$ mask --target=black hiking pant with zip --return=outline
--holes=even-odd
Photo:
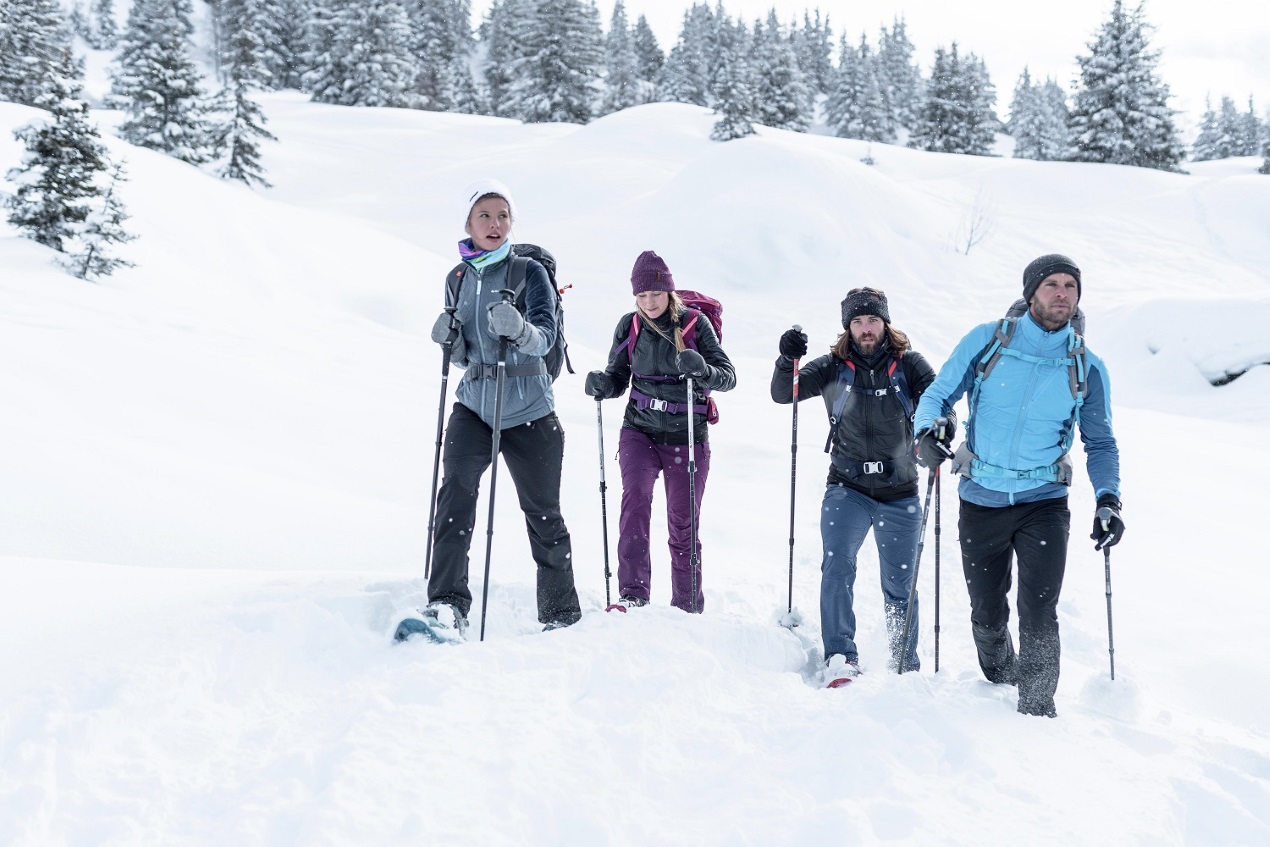
[[[983,507],[964,500],[960,501],[959,530],[963,569],[970,599],[972,629],[981,668],[989,682],[1018,685],[1019,692],[1018,710],[1026,714],[1055,716],[1054,697],[1059,678],[1060,636],[1056,610],[1063,581],[1071,519],[1065,497],[1003,507]],[[1018,557],[1018,609],[1019,651],[1016,658],[1008,627],[1010,610],[1007,596],[1012,586],[1012,559]]]
[[[556,414],[552,413],[536,420],[502,430],[499,450],[514,485],[525,520],[532,555],[537,567],[537,609],[540,623],[573,624],[581,615],[572,566],[570,537],[560,512],[560,492],[564,434]],[[434,565],[428,587],[429,602],[447,602],[467,617],[473,600],[469,587],[469,551],[475,530],[478,492],[481,477],[490,466],[493,429],[465,405],[455,403],[445,434],[443,461],[444,478],[438,494],[434,542]]]

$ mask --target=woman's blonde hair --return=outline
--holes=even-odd
[[[640,316],[645,318],[651,328],[672,342],[678,352],[682,352],[686,347],[683,341],[683,332],[681,324],[681,316],[685,308],[683,301],[675,291],[667,291],[668,299],[667,311],[670,315],[673,329],[673,337],[668,337],[653,323],[653,319],[645,313],[636,299],[636,309]]]

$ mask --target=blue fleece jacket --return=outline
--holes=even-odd
[[[977,407],[971,410],[966,427],[969,449],[987,464],[1023,472],[1054,464],[1063,454],[1064,436],[1071,432],[1075,407],[1067,365],[1035,362],[1003,355],[981,386]],[[1088,393],[1079,413],[1079,433],[1087,455],[1087,471],[1097,495],[1110,492],[1119,498],[1119,452],[1112,426],[1109,374],[1103,361],[1086,351]],[[931,426],[945,402],[951,405],[973,388],[977,363],[994,337],[998,321],[978,325],[961,340],[921,399],[915,414],[915,432]],[[996,507],[1067,496],[1067,485],[1043,480],[988,477],[963,477],[958,488],[961,498],[981,506]],[[1038,358],[1059,359],[1066,357],[1069,334],[1068,326],[1048,332],[1027,313],[1019,318],[1009,348]]]

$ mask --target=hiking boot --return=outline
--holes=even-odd
[[[849,659],[841,654],[831,654],[821,671],[821,681],[824,688],[837,688],[848,684],[861,673],[856,659]]]
[[[457,608],[450,604],[442,602],[433,602],[420,612],[432,628],[444,635],[447,630],[453,632],[460,638],[465,639],[468,626],[468,620]]]
[[[632,608],[641,607],[648,605],[649,600],[632,596],[623,596],[618,599],[615,605],[619,605],[628,609]]]
[[[1045,702],[1034,702],[1021,699],[1018,705],[1018,713],[1033,716],[1042,716],[1050,718],[1056,718],[1057,714],[1055,706],[1052,700]]]
[[[568,610],[549,617],[544,623],[543,628],[544,632],[565,628],[578,622],[581,618],[581,614],[580,610]]]

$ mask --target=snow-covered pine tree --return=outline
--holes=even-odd
[[[823,20],[820,11],[817,7],[813,16],[805,10],[803,24],[800,29],[791,27],[791,39],[799,67],[814,95],[827,95],[835,81],[832,60],[832,34],[827,15]]]
[[[416,68],[409,49],[411,35],[409,19],[397,0],[332,0],[329,7],[332,38],[327,51],[312,70],[312,97],[313,101],[350,106],[377,107],[407,107],[412,105]]]
[[[912,129],[916,123],[922,100],[924,85],[920,69],[914,59],[915,48],[907,35],[905,19],[901,17],[894,20],[891,29],[882,28],[877,55],[878,78],[891,129],[897,131],[901,128]]]
[[[1268,129],[1261,121],[1256,113],[1252,94],[1248,99],[1248,110],[1239,116],[1235,132],[1239,145],[1239,156],[1256,156],[1261,152],[1262,140]]]
[[[1220,135],[1218,113],[1212,108],[1211,97],[1206,96],[1205,103],[1205,110],[1201,118],[1198,132],[1191,151],[1191,160],[1196,162],[1213,160],[1219,158],[1218,150]]]
[[[1015,141],[1013,157],[1042,161],[1055,161],[1064,158],[1066,150],[1067,111],[1064,92],[1051,78],[1043,84],[1033,84],[1029,70],[1025,68],[1016,87],[1010,109],[1010,119],[1005,129]]]
[[[1261,174],[1270,175],[1270,139],[1267,139],[1264,146],[1263,153],[1264,158],[1263,163],[1258,172]]]
[[[651,84],[657,77],[658,73],[665,61],[665,56],[645,16],[641,14],[634,27],[633,34],[633,44],[638,61],[638,73],[641,80]]]
[[[514,77],[513,67],[524,54],[523,34],[535,14],[535,0],[494,0],[480,28],[480,39],[485,55],[484,78],[489,100],[488,107],[492,114],[504,117],[521,117],[512,111],[512,105],[508,97]]]
[[[76,277],[86,280],[92,280],[109,275],[121,267],[133,267],[134,263],[112,255],[112,246],[136,240],[136,236],[127,232],[123,223],[128,219],[119,190],[125,179],[123,163],[111,165],[107,184],[98,202],[94,203],[73,244],[61,261],[62,266]]]
[[[995,132],[1001,127],[993,108],[996,94],[983,63],[973,52],[960,57],[955,41],[949,51],[938,48],[918,122],[911,134],[908,145],[917,149],[973,155],[991,155]]]
[[[891,143],[895,137],[886,113],[877,76],[877,62],[866,37],[862,35],[858,47],[853,49],[844,43],[840,58],[839,72],[832,98],[833,122],[828,125],[838,137]]]
[[[97,200],[103,195],[98,181],[111,167],[97,128],[90,122],[82,88],[75,73],[75,64],[67,47],[60,68],[46,82],[48,87],[37,106],[49,110],[50,116],[15,131],[14,136],[27,148],[21,163],[5,175],[16,185],[16,192],[6,199],[9,223],[25,231],[28,237],[59,252],[66,253],[74,249]]]
[[[784,32],[773,9],[769,14],[765,26],[755,23],[751,55],[754,71],[756,122],[776,128],[805,132],[810,125],[812,115],[813,93],[806,82],[789,39]]]
[[[713,126],[710,138],[715,141],[726,142],[756,134],[753,124],[755,109],[755,96],[750,84],[752,73],[745,58],[747,43],[736,44],[730,43],[722,49],[718,78],[713,95],[716,104],[714,111],[720,118]]]
[[[113,50],[118,45],[119,35],[118,25],[116,20],[113,0],[94,0],[88,16],[89,31],[86,39],[91,46],[100,50]]]
[[[454,88],[471,89],[471,83],[461,80],[461,67],[454,62],[455,58],[467,59],[474,45],[470,25],[470,0],[410,0],[407,9],[413,30],[411,51],[418,70],[415,87],[419,108],[436,111],[454,111],[458,93]]]
[[[645,99],[640,87],[639,60],[635,50],[633,37],[622,0],[616,0],[605,45],[605,90],[600,110],[603,115],[641,104]]]
[[[523,55],[513,63],[511,84],[506,97],[508,110],[526,122],[554,122],[587,123],[594,117],[601,69],[604,61],[603,35],[598,10],[593,3],[580,0],[536,0],[532,17],[521,34]]]
[[[1169,87],[1159,80],[1155,71],[1160,53],[1150,50],[1147,35],[1149,27],[1143,19],[1141,5],[1133,12],[1126,11],[1121,0],[1115,0],[1110,18],[1102,25],[1086,56],[1079,56],[1080,76],[1071,111],[1069,160],[1108,163],[1177,171],[1185,152],[1174,121],[1175,112],[1168,107]]]
[[[200,83],[200,76],[189,55],[186,24],[180,13],[181,4],[172,0],[136,0],[131,10],[112,77],[111,99],[128,114],[118,130],[120,136],[131,143],[159,151],[194,165],[205,163],[214,156],[215,128],[208,120],[209,106]]]
[[[713,13],[705,3],[696,3],[685,13],[679,37],[662,66],[656,81],[658,99],[665,101],[708,106],[712,103],[711,80],[712,55],[716,54],[716,28]]]
[[[34,107],[46,100],[49,94],[61,90],[54,78],[68,71],[63,60],[71,45],[71,34],[61,7],[57,0],[0,0],[0,99]],[[82,77],[82,72],[75,66],[68,70]]]
[[[220,109],[226,116],[218,131],[216,148],[224,153],[225,159],[217,170],[218,177],[269,188],[260,159],[260,142],[277,138],[264,127],[267,121],[259,105],[252,98],[252,93],[262,88],[270,73],[261,60],[262,46],[258,35],[257,11],[251,0],[236,0],[237,14],[226,22],[231,28],[223,63],[228,84],[219,96]]]
[[[254,10],[256,33],[260,42],[260,63],[267,74],[262,76],[260,83],[264,90],[303,89],[303,73],[307,67],[305,56],[310,21],[314,14],[313,0],[251,0]]]
[[[91,31],[88,15],[85,11],[82,0],[74,0],[66,17],[66,21],[69,32],[73,35],[77,35],[87,41],[91,38]]]

